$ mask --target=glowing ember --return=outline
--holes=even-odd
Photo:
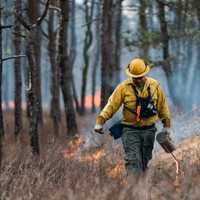
[[[80,161],[84,161],[83,162],[87,161],[97,163],[104,155],[105,157],[105,153],[104,149],[100,149],[95,152],[89,155],[83,156],[80,158]]]
[[[67,149],[63,151],[64,157],[67,158],[71,158],[75,156],[80,148],[80,146],[82,142],[81,138],[79,137],[75,138],[75,139],[70,141],[68,145],[69,145]]]
[[[98,164],[101,160],[106,154],[105,150],[103,148],[99,149],[95,149],[95,151],[85,152],[81,152],[80,146],[82,143],[80,137],[76,139],[71,141],[68,145],[68,147],[67,149],[63,151],[64,157],[67,159],[73,160],[77,160],[80,162],[85,162],[94,164]],[[112,178],[120,178],[122,174],[122,171],[124,171],[124,165],[122,160],[121,160],[116,163],[116,164],[111,170],[110,166],[109,169],[106,170],[107,176],[108,176]]]
[[[118,161],[118,163],[109,171],[108,172],[108,176],[114,178],[115,178],[119,177],[122,173],[122,172],[124,169],[124,165],[122,161]]]
[[[88,152],[87,155],[81,155],[81,149],[80,147],[83,142],[80,138],[81,137],[77,137],[77,138],[69,142],[68,147],[67,149],[63,151],[64,157],[64,158],[69,159],[79,160],[81,162],[89,162],[98,163],[99,160],[104,156],[105,156],[105,150],[103,149],[99,149],[94,152]]]

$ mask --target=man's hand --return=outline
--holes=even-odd
[[[171,132],[171,128],[167,127],[163,127],[162,130],[162,132],[170,133]]]
[[[172,129],[168,127],[163,127],[162,132],[166,134],[166,135],[169,139],[170,140],[172,141],[171,134],[172,136]]]
[[[168,135],[171,135],[171,128],[167,127],[163,127],[162,132],[164,132]]]
[[[103,129],[103,125],[99,124],[96,124],[94,128],[94,131],[100,134],[104,134]]]

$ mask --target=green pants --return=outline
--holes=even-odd
[[[125,166],[128,174],[131,173],[137,173],[144,172],[146,169],[149,161],[152,157],[152,152],[154,144],[155,139],[156,127],[152,127],[144,130],[134,128],[125,126],[126,127],[123,127],[122,141],[125,154]]]

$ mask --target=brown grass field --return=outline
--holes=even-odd
[[[80,135],[71,140],[67,139],[65,126],[62,123],[59,135],[56,139],[53,132],[52,121],[46,116],[43,127],[40,130],[40,141],[41,153],[40,157],[36,157],[32,156],[29,144],[29,138],[27,126],[27,122],[24,122],[24,127],[20,136],[16,142],[13,136],[13,126],[14,122],[12,112],[5,115],[5,127],[6,131],[3,143],[3,158],[0,177],[0,200],[91,200],[148,200],[200,200],[200,136],[193,137],[184,141],[178,145],[175,154],[180,162],[180,171],[178,176],[176,176],[176,168],[175,163],[171,156],[165,153],[161,150],[155,153],[148,170],[136,183],[135,177],[127,178],[123,163],[123,152],[120,144],[112,145],[112,139],[107,134],[103,136],[104,142],[101,146],[84,148],[84,141],[82,136],[84,132],[91,129],[94,115],[89,115],[86,117],[78,118]]]

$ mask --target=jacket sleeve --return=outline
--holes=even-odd
[[[123,100],[122,87],[122,85],[118,85],[109,98],[107,103],[96,120],[96,124],[103,124],[115,114],[122,104]]]
[[[159,118],[163,121],[168,121],[170,118],[170,113],[166,97],[164,93],[164,92],[160,86],[159,84],[158,89],[158,93],[157,108]]]

